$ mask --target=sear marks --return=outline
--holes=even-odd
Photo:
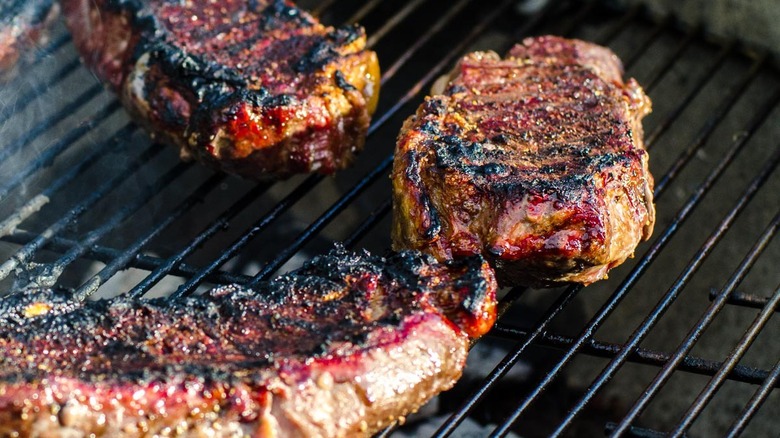
[[[224,171],[259,180],[288,177],[296,173],[316,172],[330,174],[349,165],[364,145],[366,132],[378,97],[379,69],[375,53],[365,49],[365,32],[360,26],[326,27],[309,14],[282,0],[231,0],[218,2],[202,0],[62,0],[63,10],[77,46],[87,66],[114,91],[134,118],[148,129],[157,140],[179,147],[182,158],[196,158]]]
[[[31,48],[42,43],[47,38],[48,28],[57,16],[59,9],[53,0],[5,0],[0,3],[0,79],[7,80],[16,74],[15,66],[22,55]]]
[[[441,265],[428,255],[406,251],[384,258],[352,253],[338,248],[305,264],[301,269],[249,290],[238,286],[225,286],[183,301],[115,299],[74,304],[64,293],[38,289],[0,300],[0,436],[264,436],[366,436],[418,408],[435,394],[451,387],[462,373],[470,338],[484,334],[495,320],[496,286],[491,267],[479,257]]]
[[[476,52],[465,56],[450,76],[436,82],[433,93],[405,123],[398,139],[392,176],[394,189],[393,238],[395,248],[416,248],[432,254],[441,260],[482,253],[497,270],[498,282],[508,285],[550,286],[566,282],[590,283],[606,277],[608,271],[632,255],[637,244],[650,236],[654,222],[652,195],[653,180],[648,170],[648,156],[644,149],[641,120],[650,110],[650,101],[633,78],[623,83],[621,63],[609,49],[585,42],[549,36],[527,39],[510,50],[504,60],[492,52]]]

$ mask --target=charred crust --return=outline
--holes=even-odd
[[[348,82],[341,71],[337,70],[334,74],[336,85],[340,88],[345,91],[357,91],[357,88]]]
[[[422,108],[422,112],[425,114],[431,114],[435,116],[442,116],[446,111],[446,104],[442,98],[434,97],[429,97],[424,101]]]
[[[451,85],[445,90],[445,94],[451,96],[459,93],[463,93],[468,91],[469,90],[465,87],[461,85],[454,84],[452,85]]]
[[[300,26],[312,26],[314,23],[310,20],[296,7],[288,5],[285,0],[274,0],[260,12],[260,2],[256,0],[252,0],[247,3],[249,10],[260,13],[261,19],[258,27],[266,31],[280,28],[287,23],[294,23]]]
[[[340,56],[340,54],[337,49],[346,45],[354,41],[364,34],[361,27],[354,25],[349,26],[343,26],[328,33],[324,37],[314,44],[312,48],[297,61],[294,66],[294,71],[301,73],[311,73],[320,69]]]
[[[407,166],[404,172],[407,180],[414,187],[418,189],[419,193],[419,202],[422,208],[422,216],[420,219],[421,228],[420,233],[425,240],[430,241],[434,239],[441,232],[442,224],[437,210],[433,204],[428,194],[424,189],[425,186],[422,179],[421,170],[421,161],[419,153],[415,151],[409,151],[407,154]]]
[[[364,48],[365,31],[356,25],[334,28],[322,25],[305,11],[284,0],[260,0],[245,2],[181,2],[161,0],[102,0],[90,3],[91,11],[100,13],[103,21],[122,27],[122,34],[96,24],[94,32],[72,27],[77,40],[87,40],[79,48],[90,67],[117,92],[133,117],[164,142],[179,148],[183,156],[193,157],[221,170],[257,180],[279,179],[306,172],[330,174],[349,165],[363,146],[370,118],[367,92],[359,72],[372,66],[362,64],[375,60]],[[118,37],[118,42],[108,47],[89,38]],[[68,26],[85,22],[84,18],[70,17]],[[68,8],[73,15],[84,8]],[[121,57],[109,52],[121,50]],[[165,100],[175,96],[174,103]],[[75,3],[85,0],[66,0]]]
[[[328,64],[334,59],[340,55],[328,41],[322,40],[314,45],[294,66],[294,71],[301,73],[311,73],[322,68],[324,66]]]
[[[328,359],[375,346],[372,336],[386,329],[398,330],[399,336],[406,336],[403,326],[411,315],[437,314],[459,325],[462,317],[482,314],[486,305],[495,302],[495,283],[484,274],[484,261],[478,257],[452,262],[445,266],[416,251],[403,251],[384,257],[350,252],[338,247],[329,253],[313,258],[298,270],[259,285],[253,290],[235,285],[220,287],[203,295],[176,302],[164,299],[139,300],[123,297],[93,302],[75,303],[67,293],[47,290],[30,290],[0,300],[0,348],[25,348],[24,356],[15,350],[0,356],[0,383],[18,381],[37,382],[43,377],[38,365],[51,366],[53,375],[80,379],[84,381],[141,384],[157,381],[169,381],[184,377],[201,381],[227,383],[241,380],[246,373],[259,368],[270,370],[318,359]],[[48,310],[39,315],[24,314],[35,303],[48,305]],[[448,308],[450,302],[456,304],[459,310]],[[49,353],[39,353],[38,348],[45,348]],[[80,359],[73,361],[70,354],[76,354]],[[35,362],[28,362],[27,356],[35,357]],[[253,377],[262,380],[262,373]]]
[[[448,261],[447,264],[450,269],[466,273],[457,277],[452,287],[456,290],[469,290],[472,292],[465,294],[465,298],[461,303],[462,308],[466,310],[469,314],[478,314],[482,309],[492,290],[491,284],[480,271],[482,261],[480,257],[468,257],[463,259]]]
[[[425,133],[431,136],[437,136],[441,135],[441,132],[436,123],[435,123],[431,121],[424,121],[420,127],[420,130]]]
[[[364,31],[362,27],[356,24],[349,24],[351,25],[346,25],[335,28],[327,34],[328,38],[334,42],[337,46],[344,46],[349,44],[364,36]]]

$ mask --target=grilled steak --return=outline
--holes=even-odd
[[[177,301],[116,299],[75,304],[64,294],[45,290],[15,295],[0,301],[0,436],[211,436],[365,436],[414,410],[439,391],[451,388],[465,364],[469,339],[487,332],[495,318],[495,282],[491,267],[479,257],[443,265],[431,258],[408,250],[385,259],[338,250],[316,258],[297,271],[250,290],[237,286],[221,287],[200,296]]]
[[[329,174],[350,164],[354,156],[364,145],[367,128],[378,97],[379,70],[375,52],[365,50],[365,32],[359,26],[325,27],[309,14],[282,0],[230,0],[217,2],[204,0],[62,0],[63,10],[83,60],[120,98],[133,117],[149,129],[157,140],[179,147],[182,158],[195,157],[219,169],[253,179],[283,178],[295,173],[316,172]]]
[[[0,3],[0,78],[7,79],[15,72],[16,63],[24,52],[38,44],[46,37],[48,27],[57,15],[58,9],[53,0],[6,0]]]
[[[609,49],[585,42],[548,36],[528,39],[511,49],[504,59],[492,52],[476,52],[463,57],[451,76],[445,79],[404,125],[398,139],[392,176],[394,190],[393,239],[394,247],[425,250],[441,260],[482,253],[496,267],[499,284],[549,286],[564,282],[590,283],[606,277],[608,271],[632,255],[636,245],[651,234],[654,221],[652,183],[640,119],[650,111],[650,101],[633,78],[623,83],[621,63]]]

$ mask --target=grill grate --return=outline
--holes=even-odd
[[[71,289],[75,299],[101,298],[124,292],[137,297],[170,294],[172,299],[197,293],[215,284],[235,282],[252,285],[329,248],[333,241],[381,252],[389,248],[389,171],[396,132],[437,76],[446,72],[463,52],[487,48],[502,52],[525,35],[552,33],[592,40],[612,47],[624,61],[628,74],[637,77],[657,106],[645,123],[659,217],[652,239],[638,248],[637,259],[616,270],[612,279],[586,288],[575,286],[545,291],[517,288],[507,291],[499,304],[502,317],[483,343],[499,342],[506,355],[480,372],[477,383],[463,383],[445,397],[452,406],[434,436],[458,436],[467,417],[494,424],[487,432],[496,437],[519,431],[524,436],[584,436],[596,429],[623,436],[757,436],[779,427],[768,406],[777,406],[780,377],[780,350],[771,340],[779,328],[773,316],[780,301],[777,234],[780,218],[778,201],[780,149],[779,74],[766,55],[750,51],[733,42],[710,41],[699,29],[685,29],[670,18],[652,22],[640,8],[619,12],[593,2],[552,2],[537,12],[522,14],[507,0],[488,9],[474,1],[412,0],[406,3],[348,0],[326,0],[307,6],[331,23],[362,21],[385,67],[379,108],[370,127],[367,147],[355,167],[334,177],[302,176],[278,183],[255,184],[178,161],[174,150],[156,146],[126,118],[118,103],[81,67],[62,24],[21,77],[0,90],[0,280],[5,291],[33,284]],[[493,413],[491,400],[508,382],[507,374],[519,363],[538,363],[531,378]],[[557,409],[543,416],[537,415],[551,397]],[[395,426],[379,434],[389,437]]]

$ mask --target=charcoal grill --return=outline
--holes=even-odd
[[[567,436],[619,435],[624,436],[767,436],[778,431],[780,364],[777,311],[780,300],[780,242],[773,239],[780,223],[780,175],[776,170],[780,156],[780,76],[771,56],[735,42],[718,40],[669,18],[653,19],[642,9],[616,10],[595,2],[555,2],[537,11],[520,11],[514,2],[415,0],[405,2],[328,0],[301,3],[330,23],[361,21],[384,68],[380,105],[370,128],[366,149],[354,167],[333,177],[301,176],[271,184],[259,184],[215,173],[197,164],[180,163],[174,149],[157,146],[127,118],[115,99],[80,65],[65,27],[59,23],[45,46],[0,93],[0,273],[4,292],[35,284],[72,290],[74,299],[97,299],[116,295],[181,297],[229,282],[254,284],[329,249],[334,241],[380,253],[389,249],[390,168],[395,135],[438,75],[446,72],[461,54],[478,48],[502,52],[523,36],[550,33],[588,39],[612,47],[654,100],[654,113],[644,121],[659,215],[654,236],[638,248],[636,258],[612,272],[610,279],[586,288],[578,286],[546,290],[516,289],[504,291],[499,322],[479,345],[492,345],[505,356],[496,363],[484,364],[439,401],[430,427],[436,437],[463,435],[464,420],[485,425],[484,435]],[[416,428],[414,417],[406,425],[389,427],[380,437]],[[510,370],[524,366],[530,369],[522,383],[511,379]]]

